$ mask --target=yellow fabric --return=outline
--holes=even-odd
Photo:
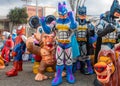
[[[40,65],[40,62],[34,62],[33,69],[33,73],[36,74],[38,73],[38,69]],[[46,71],[49,72],[53,72],[55,71],[51,68],[53,67],[47,67]]]
[[[78,26],[78,30],[82,31],[86,31],[87,30],[87,26]]]
[[[4,62],[2,56],[0,54],[0,66],[4,66]]]
[[[114,39],[104,38],[103,40],[102,38],[102,43],[116,43],[116,39]]]
[[[34,62],[33,69],[33,73],[36,74],[38,73],[38,69],[40,64],[40,62]]]
[[[69,29],[70,28],[66,25],[63,25],[60,24],[56,25],[57,30],[68,31]]]
[[[65,42],[66,44],[71,42],[69,41],[71,40],[66,40],[68,39],[64,40],[66,39],[62,40],[58,39],[58,43],[59,42],[64,44]]]
[[[116,56],[116,60],[118,60],[118,58],[120,55],[118,51],[115,52]]]
[[[0,69],[6,68],[5,67],[4,61],[1,55],[0,56]]]
[[[55,71],[51,68],[53,67],[47,67],[46,71],[49,72],[53,72]]]
[[[86,32],[87,28],[87,26],[78,26],[78,31],[81,31]],[[87,40],[87,38],[77,37],[78,42],[79,41],[83,41],[86,42]]]
[[[92,65],[94,65],[94,59],[95,55],[90,55],[90,57]]]
[[[81,38],[77,37],[78,42],[79,41],[82,41],[87,42],[87,38]]]

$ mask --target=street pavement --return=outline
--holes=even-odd
[[[5,69],[1,70],[0,71],[0,86],[51,86],[51,83],[52,79],[50,79],[42,81],[36,81],[34,80],[35,74],[33,74],[32,69],[33,63],[29,62],[24,62],[23,67],[23,71],[21,72],[19,72],[18,76],[12,77],[7,77],[5,74],[5,72],[12,68],[12,61]],[[63,81],[63,83],[59,86],[94,86],[93,83],[93,82],[95,78],[95,74],[91,75],[84,75],[79,72],[81,71],[77,71],[75,74],[76,82],[75,84],[70,84],[66,82],[66,78],[64,76]],[[46,73],[46,75],[52,75],[52,76],[55,74],[51,73]]]

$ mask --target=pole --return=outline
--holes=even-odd
[[[36,16],[38,16],[38,0],[36,0]]]

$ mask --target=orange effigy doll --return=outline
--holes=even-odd
[[[0,54],[0,69],[4,69],[5,67],[4,60],[2,56]]]
[[[120,53],[119,55],[120,49],[120,44],[115,47],[115,51],[111,50],[101,50],[98,56],[98,62],[94,65],[94,69],[97,76],[97,80],[102,83],[102,86],[120,86],[120,81],[119,83],[120,79]]]
[[[50,66],[54,69],[55,67],[55,62],[56,64],[54,56],[55,50],[54,52],[55,47],[54,36],[55,38],[54,33],[50,34],[50,35],[43,33],[42,32],[41,39],[42,39],[41,42],[40,47],[33,44],[33,39],[31,37],[27,39],[26,46],[28,50],[29,52],[30,50],[30,52],[42,57],[42,59],[40,63],[39,70],[38,68],[39,73],[36,75],[35,80],[40,80],[47,79],[47,75],[46,77],[43,73],[45,72],[46,68]]]
[[[55,34],[54,32],[50,34],[43,33],[45,32],[43,31],[41,26],[36,28],[39,28],[37,29],[37,33],[34,34],[34,36],[39,42],[39,44],[40,46],[35,45],[34,43],[34,39],[31,37],[28,38],[26,42],[26,44],[27,50],[33,54],[38,55],[36,56],[41,56],[42,60],[41,58],[40,66],[39,66],[37,75],[35,76],[35,80],[39,81],[49,78],[45,75],[44,74],[44,73],[47,67],[52,67],[53,70],[55,70],[55,63],[56,65],[55,56]],[[38,33],[39,31],[39,35]]]

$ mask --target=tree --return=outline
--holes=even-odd
[[[76,0],[69,0],[70,5],[72,10],[75,11],[75,4]]]
[[[27,13],[26,8],[19,8],[15,7],[15,8],[10,10],[9,14],[7,16],[9,20],[13,23],[13,25],[23,24],[27,23],[28,14]]]

